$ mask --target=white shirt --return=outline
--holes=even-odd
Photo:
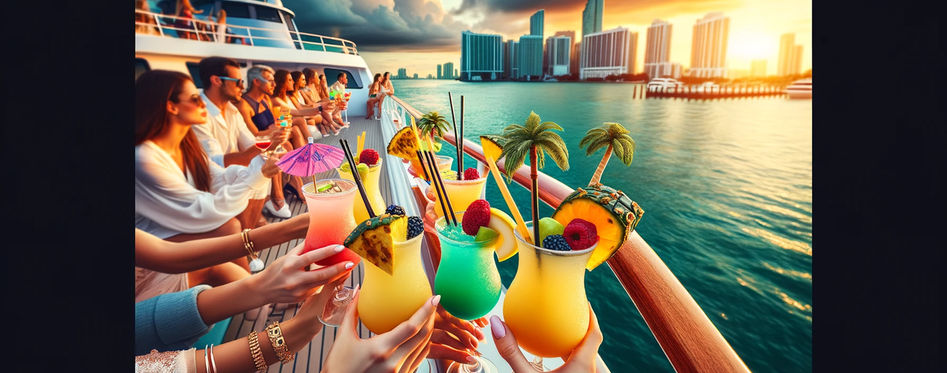
[[[341,83],[342,82],[338,81],[332,85],[329,89],[330,92],[335,91],[340,92],[343,96],[344,97],[346,85]]]
[[[185,176],[170,155],[151,141],[146,141],[136,147],[135,184],[135,226],[162,239],[182,233],[199,233],[214,230],[243,211],[246,207],[251,194],[267,187],[267,179],[263,176],[261,169],[264,162],[260,157],[253,158],[248,166],[234,165],[224,168],[212,162],[208,162],[211,186],[209,193],[195,188],[193,178],[189,173]]]
[[[234,104],[228,101],[222,111],[214,103],[209,100],[202,90],[201,97],[205,102],[208,113],[208,122],[204,124],[191,126],[194,132],[210,159],[219,165],[224,167],[224,155],[239,152],[255,145],[255,137],[249,130],[243,117]]]

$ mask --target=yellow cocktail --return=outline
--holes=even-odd
[[[368,329],[377,334],[387,332],[411,317],[433,294],[422,263],[421,254],[421,244],[424,234],[419,235],[406,241],[393,241],[393,274],[390,275],[366,260],[364,265],[365,271],[357,307],[359,318]]]
[[[455,211],[464,209],[474,201],[483,197],[485,186],[487,179],[487,174],[481,170],[481,178],[473,180],[460,180],[443,178],[444,187],[448,196],[451,205]],[[434,211],[438,217],[443,217],[443,210],[439,204],[443,203],[437,199]]]
[[[504,300],[504,320],[523,349],[537,356],[544,357],[559,357],[566,356],[580,343],[586,334],[590,320],[590,316],[584,284],[587,263],[596,246],[580,251],[559,251],[549,250],[529,244],[517,232],[515,234],[518,246],[518,269]]]
[[[376,215],[383,213],[386,209],[386,205],[379,188],[380,173],[381,171],[383,160],[379,158],[378,162],[374,166],[369,166],[367,174],[363,175],[361,180],[370,201],[372,208]],[[360,197],[356,197],[353,202],[353,214],[356,222],[359,223],[370,218],[366,209],[363,201]],[[339,174],[342,179],[354,181],[348,163],[343,163],[338,170]]]

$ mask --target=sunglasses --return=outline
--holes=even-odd
[[[236,83],[238,86],[242,86],[245,84],[244,83],[243,79],[239,79],[221,76],[218,76],[220,79],[228,81],[232,81]]]
[[[204,102],[203,101],[200,96],[201,95],[195,94],[186,99],[182,101],[189,102],[196,106],[200,106]],[[172,102],[179,103],[176,99],[172,99]]]

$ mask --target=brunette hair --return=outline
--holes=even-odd
[[[318,77],[316,72],[317,71],[313,69],[308,67],[302,70],[303,73],[307,80],[307,85],[310,84],[314,84],[318,85]]]
[[[231,66],[239,69],[239,64],[233,59],[222,57],[208,57],[201,60],[198,65],[199,73],[203,88],[207,89],[212,85],[210,80],[212,76],[219,76],[226,77],[226,67]]]
[[[163,70],[150,70],[142,74],[137,80],[135,86],[135,142],[136,146],[161,134],[168,130],[171,121],[167,109],[167,101],[178,103],[178,96],[183,90],[184,83],[191,81],[189,76],[179,72]],[[193,177],[196,189],[210,192],[210,175],[207,157],[193,130],[189,129],[179,145],[186,171]]]
[[[319,74],[320,81],[317,85],[317,87],[320,93],[321,97],[326,98],[330,97],[329,96],[327,83],[323,84],[324,81],[325,83],[325,75],[323,74]]]
[[[290,74],[294,80],[293,88],[294,88],[299,85],[300,77],[304,76],[303,72],[299,71],[294,71],[290,73]]]
[[[279,97],[284,89],[286,90],[285,94],[288,95],[293,91],[293,87],[291,86],[286,87],[285,82],[287,75],[291,75],[289,71],[281,69],[278,69],[274,75],[275,84],[274,96]]]

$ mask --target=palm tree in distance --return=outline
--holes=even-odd
[[[538,247],[541,243],[535,241],[539,239],[538,194],[538,179],[537,170],[544,167],[545,152],[552,158],[560,169],[564,171],[569,169],[568,150],[562,138],[552,130],[563,131],[559,125],[553,122],[541,122],[540,117],[532,110],[524,125],[512,124],[505,128],[502,135],[503,143],[503,149],[500,158],[505,157],[504,167],[506,175],[511,178],[517,169],[524,164],[527,154],[530,160],[531,194],[531,207],[533,222],[533,239]]]
[[[579,148],[585,148],[585,155],[590,156],[602,148],[605,148],[605,154],[592,175],[592,180],[589,180],[589,185],[599,185],[606,165],[614,152],[625,166],[630,166],[635,154],[635,140],[628,136],[628,131],[621,124],[612,122],[606,122],[597,128],[590,129],[585,135],[579,143]]]
[[[605,122],[602,126],[589,130],[579,144],[580,148],[586,148],[586,155],[590,156],[603,147],[606,149],[605,153],[594,173],[588,186],[599,185],[602,174],[613,152],[617,155],[621,162],[628,166],[632,163],[634,151],[636,145],[634,140],[628,135],[629,131],[620,124],[612,122]]]

